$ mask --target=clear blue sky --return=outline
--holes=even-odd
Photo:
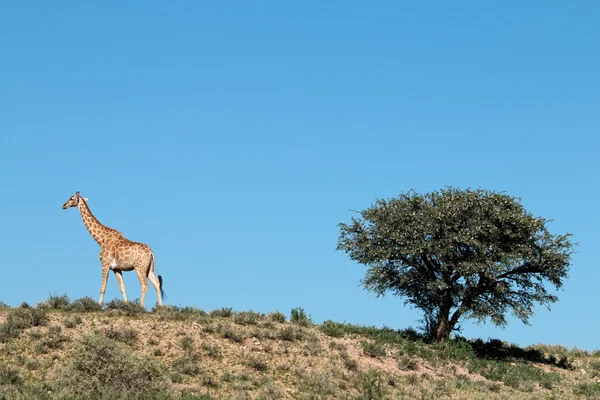
[[[236,310],[284,311],[301,305],[318,323],[326,319],[397,328],[418,325],[419,314],[394,297],[377,298],[357,285],[366,270],[336,250],[338,224],[380,198],[390,198],[410,189],[425,193],[447,185],[500,190],[519,197],[532,213],[552,220],[552,233],[572,232],[579,245],[569,277],[551,312],[540,306],[529,327],[512,319],[507,329],[465,324],[465,337],[495,337],[523,345],[541,342],[597,349],[600,267],[598,263],[600,112],[600,3],[594,1],[462,2],[300,2],[82,2],[3,2],[0,8],[0,235],[2,254],[2,301],[12,305],[43,300],[51,293],[98,298],[101,280],[98,247],[86,231],[76,209],[62,210],[61,205],[76,191],[89,198],[89,205],[101,222],[153,247],[171,304],[196,306],[208,310],[228,305]],[[140,297],[139,283],[133,272],[124,274],[129,299]],[[121,298],[116,279],[110,274],[106,299]],[[147,306],[156,302],[155,292],[149,290]]]

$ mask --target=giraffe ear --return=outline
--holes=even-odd
[[[88,200],[88,198],[83,198],[83,200],[87,202]]]

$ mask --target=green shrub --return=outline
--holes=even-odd
[[[0,363],[0,385],[13,385],[15,386],[23,384],[23,380],[20,375],[18,370],[12,368],[12,367],[8,366],[1,362]]]
[[[257,324],[258,320],[264,317],[262,314],[255,312],[251,310],[251,311],[238,312],[234,314],[234,323],[241,325],[253,325]]]
[[[187,351],[191,350],[193,345],[194,341],[192,337],[185,335],[180,341],[180,345],[183,350],[187,350]]]
[[[268,370],[268,365],[266,361],[260,358],[251,356],[246,359],[246,360],[245,364],[251,368],[255,370],[260,372],[264,372]]]
[[[212,317],[216,317],[225,318],[231,317],[233,314],[232,308],[227,308],[223,307],[223,308],[215,310],[212,310],[209,315]]]
[[[242,343],[245,337],[232,326],[225,326],[222,330],[223,337],[232,341],[236,343]]]
[[[77,315],[77,316],[72,317],[68,317],[63,320],[63,325],[67,328],[73,328],[78,325],[82,323],[83,321],[81,317]]]
[[[296,308],[291,309],[290,317],[290,321],[294,323],[298,324],[302,326],[307,326],[311,324],[312,322],[310,318],[306,313],[304,309],[300,307]]]
[[[187,352],[173,362],[173,368],[179,373],[191,376],[197,376],[200,372],[200,368],[198,364],[199,363],[199,359],[198,355],[193,352]]]
[[[110,326],[110,327],[104,330],[103,332],[106,337],[112,340],[116,340],[124,343],[129,345],[133,345],[137,343],[138,339],[138,335],[137,331],[131,328],[115,328],[114,326]]]
[[[109,398],[132,399],[165,397],[169,395],[166,378],[163,372],[163,367],[152,359],[139,356],[125,344],[107,338],[101,334],[92,334],[83,338],[72,352],[69,365],[59,371],[56,388],[60,397],[75,398]]]
[[[75,300],[71,302],[70,307],[71,311],[88,313],[89,312],[96,312],[102,310],[102,306],[95,300],[90,297],[84,297]]]
[[[375,370],[370,370],[364,373],[359,374],[359,378],[355,384],[358,394],[355,399],[359,400],[386,399],[387,391],[384,380],[380,372]]]
[[[382,357],[386,355],[386,351],[385,347],[382,343],[375,341],[361,341],[361,346],[364,354],[375,358],[378,357]]]
[[[339,338],[344,336],[345,335],[345,331],[343,325],[344,324],[337,323],[330,320],[326,320],[321,327],[321,330],[327,335],[331,337],[334,337]]]
[[[105,304],[104,309],[114,311],[122,315],[131,316],[135,316],[141,314],[146,313],[145,308],[140,304],[139,299],[132,301],[125,302],[125,301],[118,299],[113,299]]]
[[[302,332],[297,328],[292,326],[286,326],[286,327],[278,331],[278,338],[283,341],[290,341],[302,340],[304,336]]]
[[[5,342],[19,335],[22,330],[32,327],[39,326],[43,326],[47,324],[48,320],[47,314],[45,310],[37,308],[24,308],[20,307],[8,311],[6,321],[0,325],[0,342]]]
[[[208,356],[214,359],[221,359],[222,357],[222,351],[221,347],[217,344],[210,344],[203,342],[201,346],[201,348],[205,351]]]
[[[407,355],[402,355],[398,360],[398,366],[400,369],[405,371],[410,370],[417,370],[419,365],[417,360],[414,358]]]
[[[574,394],[581,396],[584,396],[588,398],[596,398],[600,397],[600,383],[596,382],[592,382],[588,383],[580,383],[576,385],[573,389]]]
[[[358,369],[358,362],[350,357],[346,350],[339,352],[345,367],[350,371],[357,371]]]
[[[50,309],[63,310],[69,310],[70,308],[70,300],[68,296],[66,294],[59,296],[55,294],[50,294],[48,298],[45,302],[45,303]]]
[[[286,322],[286,318],[285,314],[284,314],[279,311],[275,311],[268,314],[268,319],[271,321],[280,323],[284,323]]]
[[[550,389],[560,381],[560,374],[551,372],[546,372],[541,369],[528,364],[520,364],[512,365],[507,362],[500,362],[474,359],[469,364],[469,371],[478,373],[489,380],[500,381],[506,385],[522,391],[531,391],[534,383],[538,383],[542,388]]]

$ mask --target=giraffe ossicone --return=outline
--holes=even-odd
[[[127,297],[123,280],[122,272],[135,270],[141,286],[141,304],[143,307],[148,284],[147,279],[152,283],[156,290],[159,305],[162,305],[162,297],[166,297],[162,287],[163,280],[161,275],[155,276],[155,254],[146,243],[134,242],[124,237],[122,233],[117,230],[108,227],[100,223],[92,213],[87,204],[87,198],[81,197],[80,192],[76,192],[61,208],[66,209],[75,207],[79,209],[83,222],[91,236],[101,246],[100,257],[102,268],[102,281],[99,301],[101,305],[103,300],[109,273],[112,269],[119,284],[124,301],[127,302]]]

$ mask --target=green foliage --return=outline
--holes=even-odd
[[[298,324],[302,326],[309,326],[312,322],[311,318],[307,315],[305,311],[302,307],[297,307],[299,308],[294,308],[291,310],[290,319],[291,322]]]
[[[173,362],[173,368],[178,372],[185,375],[192,376],[197,376],[200,372],[199,362],[200,360],[199,356],[195,353],[191,351],[187,351]]]
[[[46,325],[48,321],[47,314],[45,310],[37,308],[24,308],[20,307],[8,311],[6,321],[0,325],[0,342],[5,342],[19,335],[22,330],[32,327]]]
[[[386,355],[386,351],[385,346],[381,342],[375,341],[361,341],[361,346],[364,354],[373,357],[383,357]]]
[[[214,359],[222,359],[223,356],[221,347],[217,344],[209,344],[205,342],[204,341],[201,345],[202,350],[204,350],[206,354],[210,357]]]
[[[278,338],[283,341],[287,341],[291,342],[293,341],[302,340],[304,336],[302,332],[297,328],[292,326],[286,326],[278,332]]]
[[[110,310],[122,315],[131,316],[135,316],[141,314],[146,313],[145,308],[140,304],[139,299],[132,301],[125,302],[125,301],[118,299],[113,299],[104,305],[105,310]]]
[[[180,307],[172,305],[166,305],[160,306],[156,305],[153,306],[151,311],[156,314],[160,316],[161,319],[166,320],[177,320],[179,321],[194,318],[200,319],[208,315],[204,310],[194,307],[184,306],[186,307]]]
[[[251,368],[255,370],[260,372],[264,372],[268,370],[268,365],[266,361],[261,358],[256,357],[252,356],[249,356],[246,360],[245,364]]]
[[[376,370],[368,370],[368,371],[359,375],[359,380],[354,384],[359,394],[354,398],[357,400],[374,400],[387,398],[386,397],[388,391],[383,378],[380,372]]]
[[[592,398],[595,399],[600,397],[600,383],[596,382],[591,382],[589,383],[580,383],[576,385],[573,389],[573,393],[579,396],[584,396],[588,398]]]
[[[233,314],[232,308],[228,308],[224,307],[223,308],[214,310],[211,311],[209,315],[212,317],[228,318],[232,316]]]
[[[418,361],[414,358],[407,355],[402,355],[398,360],[398,367],[402,370],[417,370],[419,365]]]
[[[268,319],[271,321],[280,323],[284,323],[286,322],[286,318],[285,314],[284,314],[279,311],[275,311],[268,314]]]
[[[233,326],[228,325],[228,326],[223,327],[222,331],[223,337],[228,339],[236,343],[242,343],[244,339],[244,337],[242,333],[241,333]]]
[[[61,369],[57,382],[56,389],[60,397],[75,398],[109,398],[130,399],[166,397],[169,395],[166,378],[160,366],[152,359],[138,356],[128,347],[122,343],[108,338],[100,334],[93,334],[85,337],[78,343],[71,356],[70,363],[67,368]]]
[[[255,325],[261,319],[265,316],[259,313],[252,311],[236,312],[234,316],[234,323],[241,325]]]
[[[77,315],[77,316],[72,317],[68,317],[63,320],[63,325],[67,328],[73,328],[82,323],[83,321],[81,317]]]
[[[321,327],[321,330],[327,335],[331,337],[334,337],[339,338],[344,336],[345,332],[344,325],[330,320],[326,320]]]
[[[82,312],[84,313],[102,311],[102,306],[98,302],[90,297],[86,297],[81,298],[77,299],[71,302],[70,307],[70,311]]]
[[[55,294],[50,294],[48,298],[45,303],[50,309],[61,310],[70,310],[70,299],[66,294],[59,296]]]
[[[183,350],[187,350],[187,351],[191,350],[193,345],[194,341],[192,337],[185,335],[180,341],[180,345]]]
[[[113,327],[115,326],[111,326],[103,331],[103,332],[106,337],[110,339],[115,340],[122,342],[131,346],[136,344],[138,340],[138,334],[136,330],[131,328],[124,327],[118,328]]]
[[[560,381],[560,374],[551,372],[545,372],[541,369],[528,364],[513,364],[506,362],[499,362],[476,359],[469,362],[469,372],[474,372],[479,374],[490,380],[501,381],[506,385],[522,391],[531,391],[534,383],[538,383],[542,388],[550,389]]]
[[[505,194],[482,190],[463,190],[449,188],[422,195],[411,191],[391,200],[379,200],[369,208],[360,212],[360,218],[352,218],[350,224],[341,223],[337,249],[346,252],[350,258],[368,267],[366,275],[362,281],[364,287],[379,296],[389,292],[404,298],[405,302],[423,310],[429,334],[435,332],[437,341],[447,339],[461,318],[474,318],[480,321],[491,319],[493,324],[506,325],[506,313],[510,311],[526,324],[533,311],[534,303],[548,305],[559,300],[543,286],[548,283],[559,289],[567,276],[574,245],[570,241],[571,234],[553,235],[546,229],[549,221],[527,212],[518,199]]]
[[[4,363],[0,362],[0,385],[21,385],[23,381],[19,373],[19,371],[4,364]]]

